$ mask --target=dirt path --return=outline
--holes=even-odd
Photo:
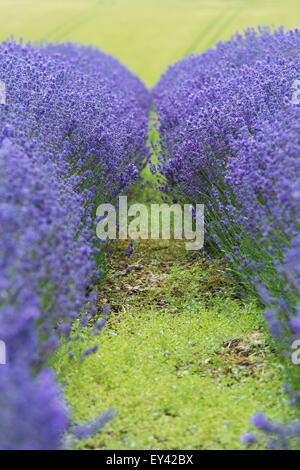
[[[134,253],[131,257],[127,257],[128,242],[117,242],[110,260],[110,267],[105,284],[101,287],[100,306],[109,303],[114,314],[119,315],[131,306],[140,306],[149,301],[159,308],[165,308],[170,306],[170,297],[179,300],[187,293],[186,286],[181,284],[179,278],[170,283],[170,277],[173,270],[177,269],[182,272],[182,276],[186,277],[196,264],[201,266],[203,270],[202,282],[193,293],[192,290],[194,286],[190,285],[191,293],[195,299],[202,297],[206,299],[217,293],[226,290],[234,290],[234,281],[225,271],[225,264],[220,259],[209,263],[203,254],[196,252],[189,252],[185,250],[183,242],[172,240],[168,241],[158,240],[143,240],[136,243]],[[214,264],[214,269],[209,268]]]

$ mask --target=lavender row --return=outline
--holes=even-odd
[[[288,372],[288,383],[285,384],[285,390],[289,398],[291,407],[296,407],[299,411],[300,401],[300,384],[298,355],[300,340],[300,227],[300,182],[299,180],[294,189],[290,195],[296,205],[297,213],[295,216],[295,223],[298,229],[294,238],[292,239],[290,247],[286,250],[283,264],[278,268],[280,276],[284,278],[286,282],[284,291],[280,295],[274,296],[263,284],[259,286],[258,290],[264,303],[267,305],[265,316],[271,332],[277,343],[281,345],[280,349],[282,360],[285,365]],[[267,445],[269,449],[295,449],[299,448],[300,436],[300,421],[299,417],[292,422],[281,423],[273,422],[261,413],[257,413],[252,419],[252,423],[267,437]],[[245,444],[254,444],[259,438],[259,433],[246,433],[243,437]]]
[[[299,336],[299,310],[296,306],[300,300],[299,284],[292,286],[289,276],[283,272],[288,257],[293,253],[295,260],[300,259],[293,245],[299,239],[298,200],[300,173],[300,106],[297,100],[298,93],[296,88],[300,77],[300,30],[284,32],[282,28],[274,32],[262,27],[258,32],[252,29],[247,30],[244,36],[238,35],[199,56],[191,56],[170,67],[153,91],[161,141],[158,169],[161,189],[176,199],[206,204],[206,240],[208,248],[220,250],[227,257],[240,279],[247,287],[260,285],[260,295],[264,304],[273,306],[266,315],[284,361],[297,327]],[[299,434],[299,425],[287,427],[276,427],[281,438],[276,443],[284,442],[283,433]],[[300,385],[299,373],[297,369],[291,378],[293,393],[297,395]]]
[[[119,193],[127,190],[134,181],[146,155],[147,118],[149,101],[148,94],[141,82],[113,58],[90,48],[80,48],[73,45],[38,46],[18,44],[12,41],[0,45],[0,79],[6,86],[6,104],[0,106],[0,219],[2,228],[0,238],[0,339],[5,342],[7,349],[7,364],[0,369],[0,413],[1,417],[0,448],[37,449],[61,447],[63,434],[69,423],[67,408],[51,371],[43,368],[45,362],[58,346],[61,336],[69,336],[74,321],[84,312],[81,322],[86,325],[88,317],[95,314],[95,293],[92,285],[102,277],[101,251],[96,241],[93,219],[96,205],[102,201],[114,202]]]

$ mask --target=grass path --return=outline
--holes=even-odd
[[[90,337],[88,327],[81,342],[75,342],[74,359],[69,359],[67,343],[63,345],[52,361],[52,365],[64,387],[66,398],[71,407],[75,421],[85,421],[110,408],[116,409],[116,417],[106,425],[103,431],[92,438],[77,443],[77,448],[94,449],[236,449],[244,448],[239,436],[250,428],[249,419],[254,412],[261,410],[274,419],[282,420],[291,413],[283,387],[282,370],[265,328],[261,308],[253,301],[242,302],[235,280],[230,275],[224,262],[220,259],[208,260],[203,253],[186,251],[183,241],[144,240],[136,243],[132,257],[127,257],[128,241],[120,241],[115,244],[109,263],[107,276],[99,288],[99,313],[105,304],[111,305],[111,313],[106,327],[99,337]],[[139,183],[129,197],[130,202],[161,202],[161,194],[155,187],[155,177],[146,166],[142,173],[143,178],[153,183],[139,191]],[[149,146],[152,141],[159,145],[159,140],[153,115],[149,125]],[[98,343],[98,351],[81,362],[82,352]]]
[[[126,255],[127,245],[118,244],[113,253],[109,273],[99,295],[99,311],[105,303],[111,304],[111,315],[107,326],[97,339],[88,336],[76,346],[75,356],[70,362],[65,344],[53,360],[54,369],[65,386],[65,393],[73,411],[75,421],[86,420],[109,408],[116,409],[116,416],[97,436],[77,443],[77,448],[92,449],[241,449],[240,435],[249,428],[249,417],[259,409],[278,420],[289,413],[287,401],[282,390],[281,370],[265,331],[260,310],[252,301],[244,305],[236,295],[233,281],[226,273],[225,265],[219,260],[208,262],[205,258],[186,251],[180,243],[161,241],[145,241],[137,246],[130,260]],[[80,354],[88,347],[93,345],[99,343],[99,350],[81,363]],[[126,275],[128,267],[132,273]]]

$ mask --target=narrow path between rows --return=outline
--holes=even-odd
[[[242,449],[240,435],[249,429],[249,419],[254,412],[260,409],[276,419],[288,414],[288,404],[282,390],[280,367],[266,337],[260,309],[253,303],[243,304],[237,295],[233,279],[226,273],[226,267],[221,260],[207,261],[203,255],[185,251],[183,244],[176,242],[146,240],[136,244],[134,253],[129,259],[126,254],[129,243],[119,242],[114,248],[107,278],[99,293],[99,312],[106,303],[111,304],[111,314],[107,325],[97,340],[99,347],[97,353],[80,362],[80,353],[96,341],[87,335],[71,362],[67,358],[67,349],[63,347],[54,362],[60,379],[65,383],[65,393],[74,413],[74,420],[86,420],[109,408],[116,409],[116,417],[106,425],[102,433],[77,444],[78,448],[105,449]]]

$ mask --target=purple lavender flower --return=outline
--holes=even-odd
[[[206,208],[206,243],[208,248],[217,248],[224,253],[244,285],[252,285],[267,308],[265,315],[271,332],[277,342],[279,351],[284,359],[288,354],[287,347],[299,332],[300,276],[299,194],[300,168],[300,106],[292,102],[293,83],[300,75],[299,51],[300,47],[300,31],[296,29],[284,32],[283,27],[271,33],[269,28],[246,30],[244,36],[237,34],[229,41],[217,44],[215,49],[208,50],[203,55],[193,55],[170,67],[152,92],[159,125],[160,142],[158,170],[162,179],[161,190],[185,202],[204,203]],[[268,445],[272,448],[287,448],[291,437],[299,436],[299,424],[281,425],[273,423],[258,413],[254,418],[254,425],[272,437]],[[300,388],[299,368],[288,368],[295,397]]]
[[[30,370],[26,367],[26,361],[22,361],[20,364],[8,365],[0,368],[0,410],[1,416],[0,439],[0,447],[4,450],[11,450],[15,449],[24,450],[47,450],[58,449],[62,447],[63,439],[63,434],[68,423],[67,408],[65,404],[60,391],[55,382],[52,372],[48,369],[44,369],[38,376],[34,378]]]
[[[133,240],[131,240],[129,246],[128,250],[127,251],[127,257],[129,258],[134,252]]]
[[[230,255],[241,276],[253,277],[253,270],[258,269],[260,276],[263,272],[271,278],[276,270],[274,259],[280,258],[285,241],[281,235],[284,230],[286,240],[291,240],[295,234],[295,202],[290,196],[293,185],[300,177],[300,107],[291,103],[292,84],[300,74],[299,60],[297,55],[300,45],[300,30],[284,32],[282,28],[272,33],[266,27],[257,32],[252,29],[247,30],[244,37],[238,35],[201,55],[191,56],[170,67],[152,92],[158,120],[161,146],[158,169],[166,181],[162,186],[164,191],[176,196],[185,202],[204,203],[206,207],[206,246],[213,245]],[[261,263],[262,258],[266,258],[268,263]],[[251,257],[248,251],[251,245]]]
[[[252,444],[256,442],[256,437],[253,435],[249,433],[245,433],[242,437],[242,442],[246,444]]]
[[[0,107],[0,224],[3,229],[0,235],[0,337],[7,345],[8,364],[1,371],[0,398],[0,449],[27,449],[61,448],[63,433],[67,426],[68,419],[64,404],[51,374],[41,368],[58,346],[61,335],[69,337],[73,322],[84,309],[82,324],[87,324],[90,315],[95,315],[95,296],[92,283],[103,275],[103,250],[95,236],[95,207],[102,201],[113,201],[135,181],[147,155],[146,145],[149,95],[142,83],[115,59],[95,49],[66,44],[36,46],[6,41],[0,45],[0,75],[7,88],[7,104]]]

